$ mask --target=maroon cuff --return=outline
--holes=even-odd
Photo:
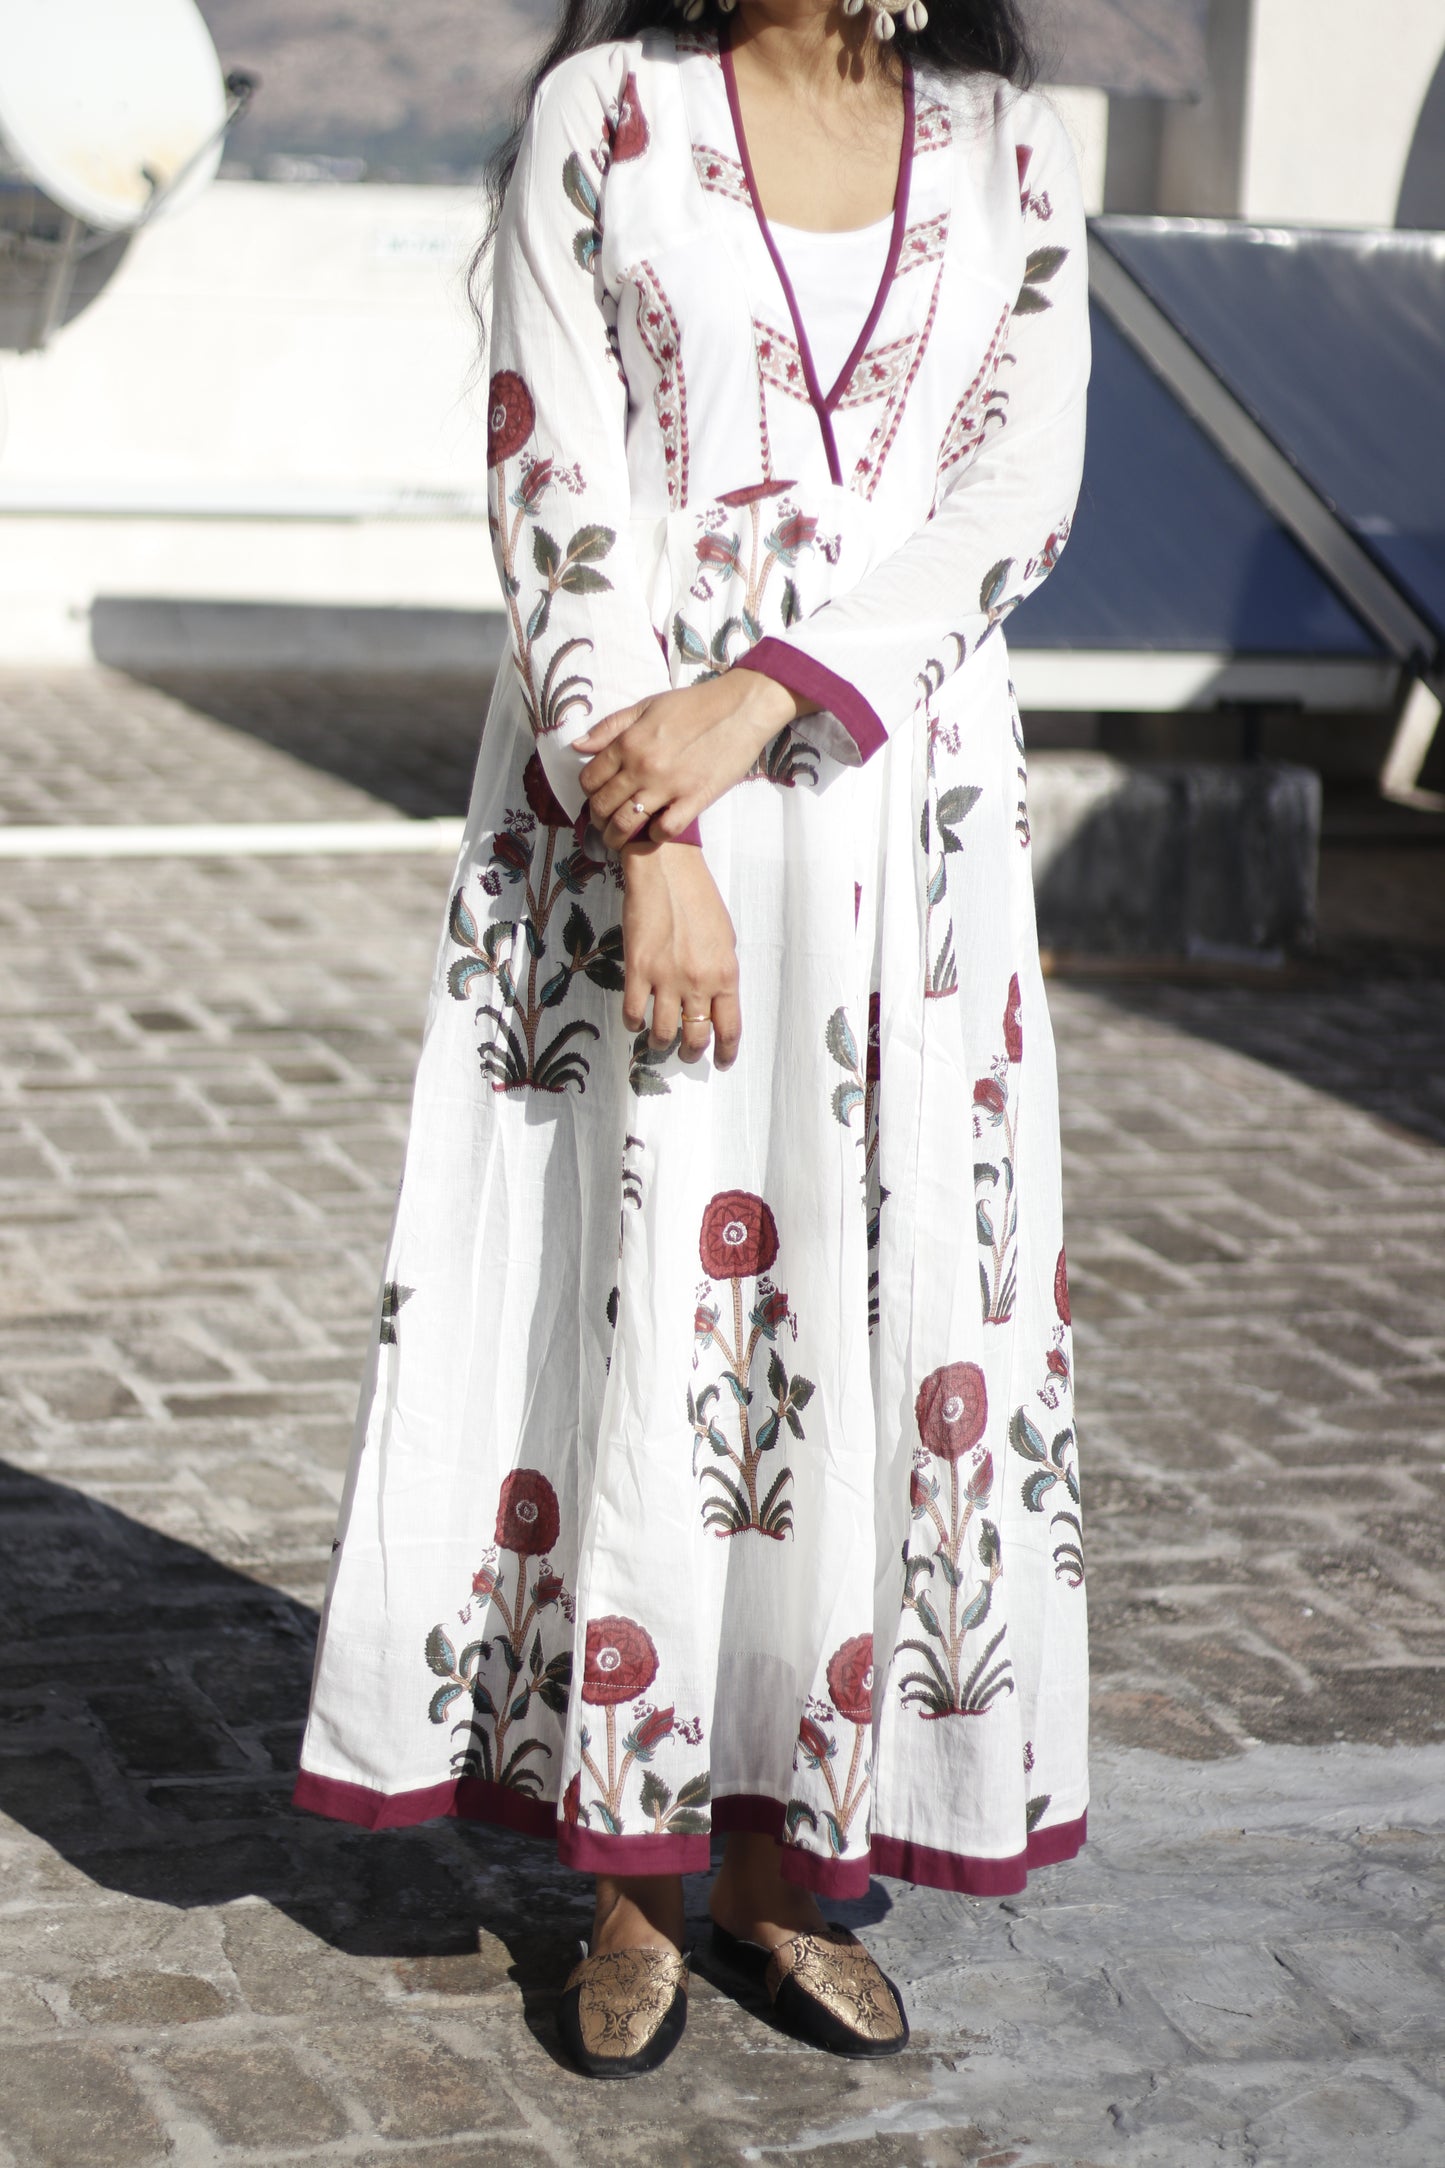
[[[702,839],[698,820],[694,819],[686,828],[673,837],[667,839],[654,835],[650,822],[647,832],[650,840],[659,841],[664,840],[690,844],[701,847]]]
[[[866,761],[884,745],[887,734],[878,715],[853,686],[813,658],[784,641],[768,635],[751,648],[735,667],[753,670],[767,676],[817,709],[833,714],[858,746],[861,761]]]

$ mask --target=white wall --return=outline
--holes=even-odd
[[[463,516],[482,498],[486,468],[474,331],[461,280],[481,214],[469,189],[219,184],[192,207],[142,234],[110,287],[41,354],[0,353],[0,660],[84,658],[90,600],[98,593],[474,607],[497,602],[484,521]]]
[[[1160,208],[1181,213],[1240,215],[1263,222],[1392,226],[1395,220],[1401,182],[1422,106],[1445,49],[1445,0],[1214,0],[1210,29],[1211,91],[1198,106],[1173,108],[1165,118]]]

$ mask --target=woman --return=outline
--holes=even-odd
[[[892,2053],[908,2036],[898,1991],[817,1902],[861,1894],[872,1871],[971,1893],[1005,1893],[1084,1842],[1086,1653],[1054,1062],[1032,911],[1022,742],[999,623],[1057,561],[1079,484],[1088,357],[1084,238],[1074,161],[1049,105],[1017,88],[1027,63],[1011,0],[857,0],[690,1],[674,32],[661,0],[572,0],[533,90],[494,244],[489,442],[492,530],[513,642],[490,712],[433,991],[400,1199],[326,1611],[297,1801],[375,1827],[455,1813],[547,1837],[598,1885],[593,1938],[560,2003],[563,2040],[584,2071],[614,2077],[657,2066],[683,2031],[687,1988],[681,1881],[727,1839],[710,1903],[721,1958],[763,1975],[783,2024],[842,2054]]]

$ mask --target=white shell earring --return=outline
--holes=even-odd
[[[855,16],[866,5],[872,14],[872,30],[879,42],[886,42],[895,36],[895,18],[900,15],[906,28],[914,32],[922,31],[928,21],[928,12],[923,0],[842,0],[844,12]]]

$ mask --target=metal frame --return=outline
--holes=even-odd
[[[1092,297],[1180,403],[1377,638],[1401,670],[1400,721],[1379,781],[1383,794],[1412,798],[1438,724],[1445,687],[1445,659],[1437,632],[1154,301],[1108,247],[1106,237],[1091,228],[1088,246]]]

